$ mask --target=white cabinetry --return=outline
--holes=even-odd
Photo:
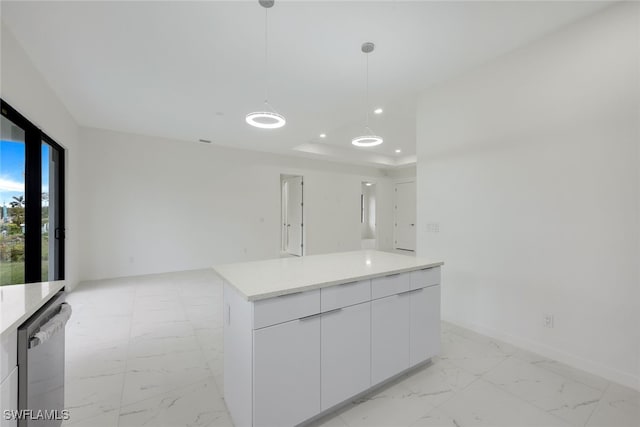
[[[0,339],[0,427],[13,427],[17,425],[17,420],[5,420],[4,413],[5,410],[18,410],[18,404],[17,400],[18,394],[18,378],[17,355],[17,331],[3,335]]]
[[[17,365],[17,330],[0,336],[0,381],[6,378],[13,370]]]
[[[254,414],[253,425],[267,427],[296,425],[320,412],[320,316],[315,316],[310,318],[295,320],[254,331],[254,360],[253,364]]]
[[[407,291],[411,289],[411,282],[410,273],[405,273],[401,274],[396,274],[372,279],[372,299],[376,299],[396,294]]]
[[[439,268],[419,270],[346,283],[254,301],[250,301],[226,282],[224,288],[224,397],[235,426],[286,427],[303,423],[394,377],[438,354],[440,343],[440,272]]]
[[[413,366],[438,354],[440,350],[440,285],[417,289],[410,293],[410,311],[411,315],[410,334],[410,366]]]
[[[18,396],[18,367],[16,366],[12,372],[0,384],[0,405],[1,409],[0,418],[0,427],[15,427],[17,424],[17,420],[5,420],[4,413],[5,410],[17,410],[18,406],[17,398]]]
[[[314,290],[305,292],[298,292],[293,294],[261,300],[254,303],[254,328],[256,329],[300,318],[320,312],[320,290]]]
[[[402,294],[390,296],[372,301],[371,331],[372,337],[371,355],[372,371],[372,383],[376,384],[393,376],[409,367],[409,347],[410,333],[409,329],[410,319],[410,298]]]
[[[348,307],[335,309],[321,315],[321,409],[324,411],[370,387],[371,383],[371,333],[371,303],[367,302]]]
[[[369,280],[352,282],[321,289],[321,311],[325,312],[339,308],[348,306],[372,300],[371,299],[371,281]]]

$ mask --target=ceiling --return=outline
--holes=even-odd
[[[276,130],[258,130],[244,123],[246,113],[261,109],[264,94],[264,9],[255,1],[161,2],[157,1],[1,2],[2,19],[80,125],[176,139],[192,144],[203,138],[224,146],[392,167],[415,162],[415,101],[423,89],[473,68],[598,10],[608,4],[594,1],[487,2],[279,1],[269,11],[269,100],[276,110],[287,117],[287,126]],[[370,56],[370,108],[381,107],[384,113],[371,116],[371,128],[386,140],[381,146],[365,149],[351,146],[351,138],[363,133],[365,118],[365,55],[359,50],[363,41],[373,41],[377,48]]]

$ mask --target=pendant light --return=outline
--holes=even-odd
[[[365,99],[366,109],[366,115],[365,134],[352,139],[352,145],[359,147],[371,147],[379,145],[383,143],[383,138],[374,133],[369,126],[369,54],[373,51],[375,47],[374,43],[370,42],[364,42],[361,47],[361,51],[366,54],[366,95]]]
[[[286,120],[283,115],[278,114],[268,101],[268,9],[274,5],[275,0],[259,0],[259,4],[265,9],[265,32],[264,36],[265,40],[265,47],[264,51],[265,61],[264,69],[265,83],[265,96],[264,103],[265,109],[261,111],[252,112],[246,115],[246,122],[252,126],[264,129],[274,129],[282,127],[286,124]]]

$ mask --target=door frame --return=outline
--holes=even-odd
[[[416,253],[416,247],[412,250],[397,247],[397,186],[400,184],[406,184],[413,183],[416,188],[416,195],[415,193],[416,201],[416,208],[417,206],[417,179],[406,179],[394,182],[394,192],[393,207],[394,205],[393,214],[394,221],[393,234],[393,249],[406,252]],[[416,220],[414,230],[416,233],[416,245],[417,243],[417,210],[416,213]]]
[[[297,256],[288,252],[287,251],[287,246],[285,246],[285,229],[286,211],[287,207],[285,199],[284,189],[284,185],[287,178],[301,178],[301,252],[301,256],[306,255],[306,233],[304,207],[304,175],[297,173],[280,173],[280,205],[281,209],[280,218],[280,237],[281,235],[280,250],[281,256]]]

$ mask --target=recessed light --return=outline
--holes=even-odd
[[[374,111],[375,114],[381,114],[383,111],[383,109],[381,108],[376,108]]]
[[[372,183],[370,182],[366,182],[365,185],[368,186],[372,186]]]
[[[395,152],[396,153],[398,154],[401,153],[401,149],[396,149]]]
[[[322,133],[318,136],[321,138],[326,138],[327,135],[324,133]]]

